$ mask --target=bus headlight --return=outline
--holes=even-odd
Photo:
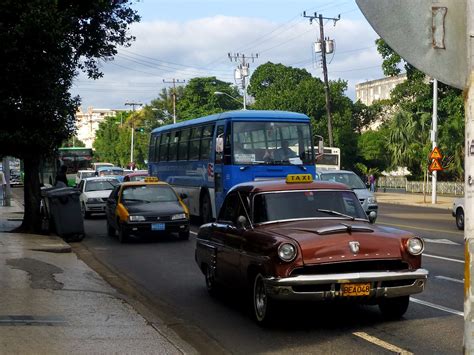
[[[416,256],[416,255],[420,255],[423,252],[424,248],[424,243],[422,239],[418,237],[414,237],[407,240],[407,249],[409,253]]]
[[[289,243],[282,243],[278,248],[278,255],[281,260],[286,262],[290,262],[294,260],[295,259],[297,254],[297,250],[295,246],[293,244]]]
[[[144,216],[136,215],[130,215],[129,217],[129,221],[132,222],[136,222],[145,221],[145,217]]]

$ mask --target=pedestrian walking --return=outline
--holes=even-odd
[[[375,176],[372,173],[369,178],[370,190],[370,191],[375,192],[375,188],[376,180]]]

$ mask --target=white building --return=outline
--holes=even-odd
[[[386,99],[390,98],[391,91],[395,88],[395,86],[403,82],[407,79],[406,73],[397,76],[389,77],[368,81],[362,83],[356,84],[356,101],[359,100],[367,106],[371,105],[374,101]]]
[[[95,139],[95,134],[99,126],[99,123],[103,121],[106,117],[115,116],[119,112],[126,110],[99,109],[91,107],[88,107],[87,111],[82,111],[81,107],[76,114],[76,119],[77,135],[78,139],[85,143],[85,147],[91,148]]]

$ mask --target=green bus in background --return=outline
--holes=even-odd
[[[76,175],[79,170],[85,170],[92,169],[92,163],[93,153],[92,148],[80,147],[63,147],[58,149],[58,158],[61,165],[67,166],[67,170],[68,186],[75,186],[76,184],[75,179]]]

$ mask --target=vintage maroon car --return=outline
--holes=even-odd
[[[148,171],[144,170],[145,171],[137,171],[130,173],[124,175],[124,177],[123,181],[126,182],[140,181],[144,181],[145,179],[148,175]]]
[[[421,268],[421,257],[424,247],[423,240],[409,232],[371,224],[354,192],[343,184],[319,181],[306,182],[308,174],[292,180],[303,180],[303,183],[293,183],[289,180],[250,182],[237,185],[227,193],[217,221],[201,226],[198,234],[195,254],[196,262],[204,274],[208,290],[211,294],[220,286],[249,288],[252,292],[254,315],[258,323],[266,323],[273,318],[279,300],[318,300],[322,301],[343,299],[366,304],[378,304],[383,315],[390,318],[401,317],[407,310],[409,303],[409,295],[423,292],[429,271]]]

